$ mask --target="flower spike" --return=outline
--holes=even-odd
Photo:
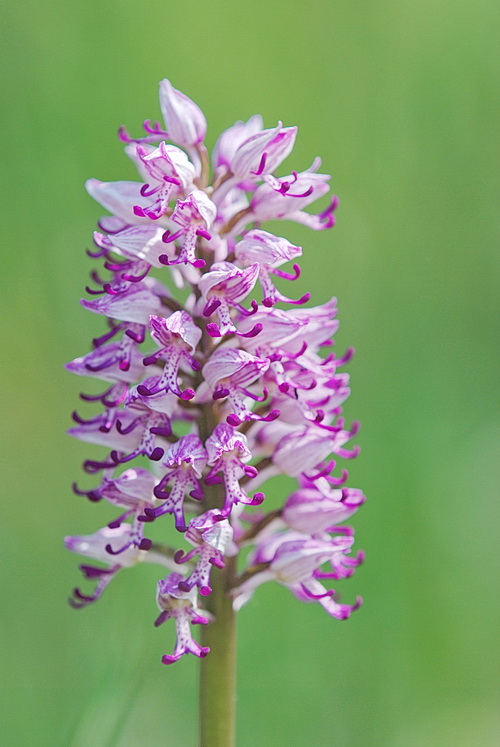
[[[305,308],[311,293],[291,293],[286,289],[300,277],[302,248],[268,230],[267,221],[292,220],[319,232],[335,225],[336,196],[314,213],[313,204],[330,193],[330,175],[319,173],[319,158],[305,171],[279,175],[281,164],[291,154],[297,134],[296,126],[267,128],[258,114],[223,131],[210,158],[204,144],[208,124],[200,108],[166,79],[160,82],[160,105],[163,121],[144,120],[144,137],[134,138],[123,128],[119,129],[126,154],[138,170],[137,181],[87,181],[87,191],[109,214],[100,219],[89,256],[98,266],[91,271],[82,307],[106,319],[87,352],[66,365],[67,370],[105,382],[80,396],[82,409],[74,410],[69,434],[105,451],[83,462],[90,484],[73,483],[72,493],[92,504],[109,503],[116,509],[107,526],[90,535],[67,536],[66,547],[90,560],[80,566],[85,584],[73,590],[69,604],[80,609],[99,599],[117,573],[145,561],[158,566],[156,627],[168,622],[175,628],[175,647],[160,660],[168,666],[188,654],[205,659],[221,625],[248,601],[261,584],[273,581],[286,587],[300,601],[320,605],[333,619],[347,619],[362,602],[342,603],[332,585],[353,575],[365,557],[354,550],[354,530],[347,524],[366,500],[362,491],[350,486],[342,460],[355,458],[360,447],[351,445],[359,427],[346,425],[341,408],[351,392],[345,366],[352,358],[352,347],[344,355],[328,352],[338,327],[336,298]],[[295,482],[278,507],[274,493],[288,483],[267,482],[280,475]],[[171,523],[175,547],[162,544]],[[191,625],[202,625],[200,643],[193,637]],[[265,495],[273,493],[271,511]]]

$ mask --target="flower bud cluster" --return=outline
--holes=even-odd
[[[71,372],[104,381],[104,392],[80,397],[99,406],[99,413],[85,418],[74,411],[71,435],[107,449],[102,459],[86,459],[82,468],[97,483],[91,488],[73,487],[76,494],[95,502],[103,500],[117,507],[119,515],[94,535],[66,537],[66,547],[99,563],[80,566],[84,576],[93,583],[91,591],[74,590],[71,603],[81,608],[96,600],[119,571],[144,560],[168,569],[157,588],[158,624],[174,618],[177,634],[174,652],[161,660],[168,665],[188,652],[203,658],[209,652],[192,638],[191,624],[210,624],[211,614],[199,609],[199,597],[208,597],[229,557],[238,559],[231,592],[237,610],[264,581],[278,581],[302,601],[317,602],[333,617],[344,620],[360,604],[344,605],[324,582],[350,577],[363,555],[352,555],[353,531],[343,524],[365,500],[361,491],[345,487],[347,470],[337,471],[336,460],[353,458],[359,449],[348,446],[358,427],[345,425],[341,406],[349,394],[349,376],[342,370],[352,354],[323,353],[338,327],[335,299],[305,309],[310,293],[298,298],[281,290],[299,277],[302,248],[261,228],[262,221],[287,219],[320,231],[334,226],[335,197],[317,214],[304,209],[328,192],[330,176],[319,173],[319,158],[307,170],[279,178],[274,173],[292,150],[298,129],[291,127],[264,129],[260,115],[235,124],[219,136],[210,162],[204,143],[207,122],[198,106],[164,79],[160,84],[160,106],[165,123],[145,121],[145,136],[133,139],[123,127],[119,135],[139,174],[139,181],[87,182],[88,191],[109,213],[100,220],[91,257],[102,262],[102,269],[92,271],[83,307],[105,318],[107,330],[94,340],[92,350],[66,365]],[[280,474],[296,479],[296,488],[279,509],[265,511],[264,482]],[[171,549],[148,538],[149,525],[170,514],[186,547]]]

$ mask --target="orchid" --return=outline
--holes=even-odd
[[[318,172],[321,162],[317,158],[309,169],[283,176],[275,174],[293,148],[298,129],[281,124],[265,130],[260,115],[235,124],[219,136],[211,162],[204,144],[206,120],[198,106],[164,79],[159,86],[163,122],[144,122],[145,135],[134,138],[122,127],[119,135],[139,175],[139,181],[87,182],[88,193],[111,214],[100,219],[89,256],[102,262],[102,268],[93,271],[82,306],[103,318],[108,328],[92,341],[93,350],[66,364],[69,371],[106,382],[101,394],[81,394],[83,400],[101,409],[90,417],[74,412],[70,435],[107,449],[102,459],[86,459],[83,470],[95,480],[91,487],[72,486],[76,495],[119,507],[120,515],[93,535],[66,537],[66,547],[99,563],[80,567],[94,586],[88,593],[75,588],[71,604],[81,608],[99,599],[118,572],[143,561],[155,563],[162,575],[157,584],[158,626],[171,619],[176,627],[174,651],[161,658],[168,665],[189,654],[203,659],[202,686],[207,690],[232,687],[230,670],[217,674],[219,666],[230,666],[235,614],[264,582],[278,582],[302,602],[317,602],[334,618],[346,620],[362,601],[343,603],[329,583],[351,576],[364,557],[353,553],[354,531],[345,525],[366,499],[360,490],[346,486],[348,472],[336,463],[354,458],[360,449],[350,444],[359,426],[346,424],[341,406],[349,394],[349,375],[343,370],[353,351],[338,356],[327,350],[338,327],[336,298],[306,309],[310,295],[284,292],[300,275],[301,247],[261,227],[268,220],[296,221],[318,231],[334,226],[337,197],[311,213],[307,208],[330,191],[329,176]],[[265,481],[280,474],[296,480],[295,489],[283,496],[280,509],[266,510]],[[184,545],[181,550],[145,536],[154,527],[159,536],[170,519]],[[216,747],[230,745],[231,725],[221,735]],[[191,636],[192,624],[202,625],[201,644]],[[204,706],[202,720],[215,719]]]

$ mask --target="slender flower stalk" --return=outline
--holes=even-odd
[[[233,125],[219,137],[210,162],[204,143],[207,122],[198,106],[164,79],[160,84],[160,106],[164,122],[144,122],[145,135],[134,138],[122,127],[119,135],[139,173],[139,181],[87,182],[88,193],[109,212],[99,222],[90,256],[103,265],[92,273],[83,307],[104,318],[104,328],[92,342],[92,350],[66,365],[74,373],[103,380],[103,392],[80,397],[95,408],[94,415],[73,414],[72,436],[105,447],[103,457],[83,462],[90,486],[73,485],[74,494],[115,505],[120,515],[93,535],[66,537],[66,547],[98,563],[81,565],[86,589],[75,588],[70,603],[80,609],[99,598],[119,571],[144,560],[157,564],[160,574],[155,595],[159,612],[155,625],[175,628],[175,648],[160,659],[168,666],[189,653],[201,659],[200,741],[203,747],[231,747],[235,731],[235,615],[261,584],[272,581],[287,587],[299,601],[318,603],[332,617],[345,620],[362,603],[344,604],[330,584],[351,576],[364,557],[353,553],[353,530],[344,524],[366,500],[361,490],[345,487],[349,474],[336,463],[356,457],[359,447],[349,445],[358,428],[343,421],[342,404],[349,394],[349,378],[343,369],[353,350],[341,356],[327,350],[338,327],[336,298],[305,309],[310,293],[301,296],[288,289],[299,276],[302,248],[261,228],[267,220],[292,220],[319,231],[335,225],[336,196],[315,213],[305,209],[329,192],[329,176],[319,173],[319,158],[307,170],[282,177],[275,173],[294,146],[298,128],[278,126],[266,130],[259,115]],[[266,481],[279,474],[295,478],[297,485],[279,509],[266,510]],[[152,523],[171,520],[179,534],[179,546],[170,547],[149,538]]]

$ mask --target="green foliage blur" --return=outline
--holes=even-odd
[[[171,630],[154,628],[156,568],[135,567],[117,579],[95,607],[75,612],[65,602],[72,587],[79,584],[78,559],[63,549],[62,535],[92,532],[110,519],[109,513],[70,493],[89,448],[65,435],[83,382],[63,371],[64,362],[85,352],[102,323],[78,305],[92,263],[84,254],[101,209],[84,193],[83,180],[135,178],[115,134],[121,123],[137,134],[145,117],[158,118],[157,82],[165,76],[202,106],[209,123],[208,144],[236,120],[261,112],[268,127],[280,120],[300,127],[291,167],[301,171],[319,154],[341,201],[334,231],[315,234],[292,223],[280,226],[281,233],[305,248],[298,291],[312,290],[314,304],[338,296],[341,322],[337,347],[356,346],[347,416],[361,421],[361,455],[351,466],[351,486],[363,488],[370,499],[355,518],[357,547],[366,549],[367,561],[341,589],[347,603],[361,593],[365,605],[346,623],[330,619],[318,605],[301,605],[283,587],[263,586],[239,616],[239,747],[319,747],[471,747],[497,744],[499,720],[494,708],[498,614],[498,564],[494,541],[499,479],[494,447],[498,426],[494,329],[498,282],[498,95],[500,71],[496,33],[499,5],[492,0],[350,0],[223,2],[27,0],[3,6],[2,39],[3,291],[3,506],[0,526],[2,562],[2,743],[10,747],[131,747],[135,745],[185,747],[197,744],[197,662],[193,656],[168,669],[159,660],[172,644]]]

